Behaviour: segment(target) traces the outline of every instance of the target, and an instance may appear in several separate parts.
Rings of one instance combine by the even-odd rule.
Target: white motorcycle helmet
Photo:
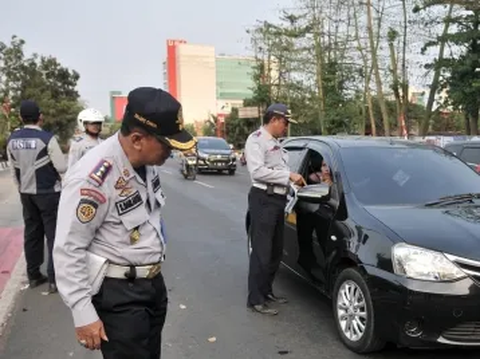
[[[82,130],[82,131],[85,129],[84,124],[87,123],[95,123],[101,122],[102,124],[105,120],[105,119],[103,115],[100,111],[93,108],[88,108],[84,110],[83,110],[78,114],[77,119],[78,128]]]

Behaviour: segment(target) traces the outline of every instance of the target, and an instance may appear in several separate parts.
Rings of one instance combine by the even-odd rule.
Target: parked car
[[[229,145],[223,138],[215,137],[198,137],[197,147],[198,159],[198,172],[211,171],[222,172],[227,171],[229,175],[234,175],[236,170],[236,155]]]
[[[451,152],[464,161],[470,166],[478,173],[480,173],[480,141],[475,141],[459,141],[447,143],[444,148],[450,152]]]
[[[288,151],[290,168],[308,178],[311,157],[320,156],[330,168],[334,185],[309,184],[298,191],[298,201],[292,213],[286,216],[284,257],[283,264],[294,272],[307,279],[332,300],[335,324],[341,340],[350,350],[361,354],[381,350],[387,342],[409,347],[480,346],[480,223],[480,182],[476,173],[459,158],[439,147],[395,139],[303,137],[285,140],[282,145]],[[308,271],[298,263],[299,250],[297,218],[299,213],[308,213],[318,227],[313,239],[313,252],[316,258],[315,270]],[[246,214],[246,229],[250,254],[250,216]],[[309,240],[302,235],[301,241]]]

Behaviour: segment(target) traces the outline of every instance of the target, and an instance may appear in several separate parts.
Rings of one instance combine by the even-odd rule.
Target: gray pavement
[[[337,338],[332,319],[330,302],[302,280],[282,268],[276,282],[276,292],[289,297],[291,303],[281,307],[281,314],[272,318],[255,315],[246,309],[246,279],[248,266],[244,228],[244,218],[249,179],[245,168],[240,167],[236,176],[220,175],[199,175],[196,182],[183,180],[174,161],[170,160],[162,169],[162,185],[167,197],[165,216],[168,245],[167,259],[163,270],[169,292],[169,309],[163,337],[163,357],[168,359],[285,358],[306,359],[361,358],[344,348]],[[99,354],[86,351],[75,342],[71,316],[57,295],[45,296],[41,293],[45,288],[23,291],[7,333],[0,341],[0,357],[5,359],[100,358]],[[387,348],[385,352],[363,358],[441,358],[478,357],[478,351],[416,351],[392,348]],[[209,342],[213,336],[217,340]]]

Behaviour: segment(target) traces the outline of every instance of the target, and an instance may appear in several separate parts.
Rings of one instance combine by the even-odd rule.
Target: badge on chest
[[[119,215],[120,216],[124,215],[132,211],[142,205],[144,202],[140,193],[140,192],[136,191],[136,192],[130,195],[124,199],[115,203],[116,208]]]

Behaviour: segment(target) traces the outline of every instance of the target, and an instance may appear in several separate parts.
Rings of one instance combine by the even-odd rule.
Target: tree
[[[82,107],[77,89],[77,85],[80,75],[75,71],[62,66],[55,57],[35,54],[29,57],[25,57],[24,50],[25,41],[13,35],[9,45],[0,41],[0,99],[9,99],[13,110],[7,128],[7,132],[20,124],[18,113],[19,103],[24,99],[31,99],[36,101],[42,110],[45,119],[44,128],[52,132],[59,137],[61,143],[66,143],[73,133],[76,123],[76,117]]]

